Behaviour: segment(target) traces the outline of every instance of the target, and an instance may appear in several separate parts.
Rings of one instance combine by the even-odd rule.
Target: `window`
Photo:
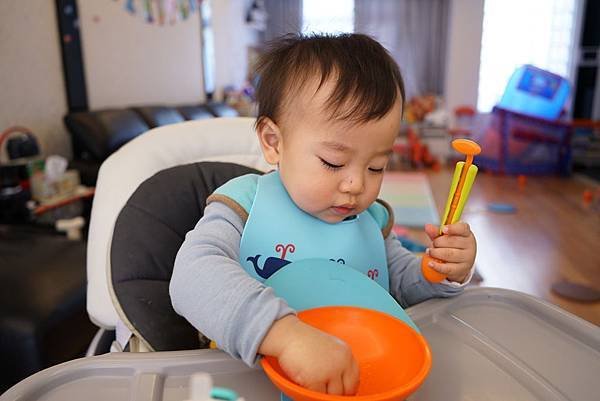
[[[303,0],[302,5],[303,18],[302,29],[303,33],[330,33],[353,32],[354,28],[354,0]]]
[[[515,69],[524,64],[530,64],[568,78],[573,60],[572,53],[577,0],[485,0],[478,96],[478,109],[483,112],[488,112],[500,99],[511,75]]]

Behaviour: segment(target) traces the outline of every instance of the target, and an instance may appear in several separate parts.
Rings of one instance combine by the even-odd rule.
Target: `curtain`
[[[268,17],[264,40],[269,41],[287,33],[293,33],[300,32],[302,27],[302,0],[265,0],[264,2]]]
[[[444,87],[444,76],[446,61],[446,51],[449,11],[449,0],[355,0],[355,32],[368,34],[381,42],[392,55],[400,67],[405,82],[407,99],[413,96],[429,93],[442,94]]]

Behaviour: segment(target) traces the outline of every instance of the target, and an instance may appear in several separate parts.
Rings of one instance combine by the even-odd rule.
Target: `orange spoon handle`
[[[463,166],[457,187],[454,193],[449,213],[445,222],[444,221],[444,225],[450,224],[453,220],[454,215],[459,202],[469,168],[472,165],[473,157],[472,155],[467,155],[465,163]]]

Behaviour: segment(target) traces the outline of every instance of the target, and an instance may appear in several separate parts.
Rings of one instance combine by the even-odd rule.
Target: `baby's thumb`
[[[439,228],[431,224],[426,224],[424,228],[426,233],[432,241],[439,236]]]

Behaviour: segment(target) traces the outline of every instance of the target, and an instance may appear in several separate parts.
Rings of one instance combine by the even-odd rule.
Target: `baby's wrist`
[[[449,278],[449,281],[455,282],[459,284],[464,284],[467,279],[469,275],[469,273],[466,273],[465,275],[455,278]]]
[[[294,332],[293,327],[300,322],[296,315],[292,314],[289,314],[274,322],[264,338],[258,350],[260,354],[270,356],[279,357],[286,344],[290,341]]]
[[[449,281],[458,283],[459,284],[464,284],[469,278],[471,274],[471,269],[472,271],[473,267],[472,265],[464,274],[451,277],[449,275],[448,279]]]

